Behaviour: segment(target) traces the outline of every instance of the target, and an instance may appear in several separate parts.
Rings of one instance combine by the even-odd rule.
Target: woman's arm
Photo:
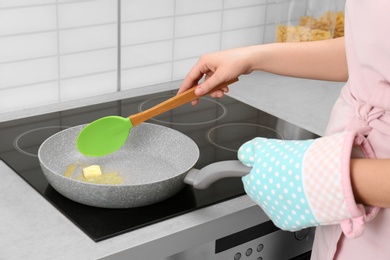
[[[203,55],[188,74],[178,92],[178,94],[188,89],[194,85],[206,74],[206,80],[197,88],[196,95],[201,96],[210,91],[217,85],[238,77],[243,74],[248,74],[255,70],[259,70],[281,75],[304,78],[313,79],[335,81],[346,81],[348,77],[347,64],[346,60],[344,38],[309,42],[290,43],[275,43],[245,47],[234,49]],[[224,93],[228,91],[228,87],[222,90],[213,92],[210,96],[217,97],[222,97]]]
[[[346,81],[348,77],[347,63],[346,59],[344,37],[335,39],[318,41],[306,42],[277,43],[265,45],[253,49],[252,63],[252,69],[265,71],[281,75],[304,78],[321,80],[336,81]]]
[[[353,190],[356,202],[366,205],[388,208],[390,207],[390,159],[352,159],[350,164],[351,180]]]

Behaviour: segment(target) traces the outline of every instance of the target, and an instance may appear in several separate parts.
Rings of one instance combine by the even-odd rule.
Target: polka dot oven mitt
[[[356,237],[362,234],[364,226],[364,221],[368,221],[376,215],[379,209],[357,205],[354,199],[350,180],[349,167],[353,147],[359,147],[366,158],[375,158],[374,153],[370,145],[364,137],[354,132],[343,132],[334,135],[305,141],[290,141],[261,138],[256,138],[243,144],[238,151],[238,158],[246,166],[253,167],[250,173],[242,178],[246,193],[258,204],[278,227],[284,230],[295,231],[307,227],[340,223],[344,234],[348,237]]]

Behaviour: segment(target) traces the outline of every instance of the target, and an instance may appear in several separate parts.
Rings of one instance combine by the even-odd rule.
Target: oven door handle
[[[184,182],[191,185],[197,189],[205,189],[215,182],[221,179],[231,177],[242,177],[246,175],[250,172],[251,168],[244,165],[238,160],[229,160],[223,161],[213,163],[199,170],[197,169],[191,169],[185,177]]]

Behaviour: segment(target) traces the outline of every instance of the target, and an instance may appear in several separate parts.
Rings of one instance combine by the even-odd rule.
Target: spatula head
[[[76,143],[77,149],[83,154],[87,156],[96,157],[104,156],[112,153],[119,149],[126,141],[128,137],[130,131],[133,126],[130,119],[118,116],[110,116],[101,118],[88,124],[86,127],[81,130],[77,138]]]

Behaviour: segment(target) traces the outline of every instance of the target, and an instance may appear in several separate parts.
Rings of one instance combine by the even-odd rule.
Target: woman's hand
[[[273,73],[273,74],[310,79],[334,81],[346,81],[348,78],[348,72],[346,60],[344,37],[334,39],[321,41],[299,42],[274,43],[244,47],[203,55],[187,75],[178,92],[179,94],[197,84],[200,79],[205,75],[205,81],[198,86],[195,92],[199,97],[209,93],[213,97],[221,97],[230,89],[226,88],[216,91],[212,91],[217,85],[238,77],[243,74],[248,74],[255,70]],[[197,100],[192,103],[197,104]]]
[[[195,91],[195,94],[200,97],[208,93],[213,97],[223,97],[224,94],[230,90],[226,87],[216,91],[211,90],[220,84],[236,78],[243,74],[248,74],[252,72],[250,61],[250,51],[246,48],[236,48],[238,49],[233,49],[210,54],[203,55],[198,61],[188,74],[182,84],[178,92],[178,94],[187,90],[197,84],[200,79],[205,76],[204,82],[199,85]],[[192,104],[197,104],[199,100],[195,100]]]

